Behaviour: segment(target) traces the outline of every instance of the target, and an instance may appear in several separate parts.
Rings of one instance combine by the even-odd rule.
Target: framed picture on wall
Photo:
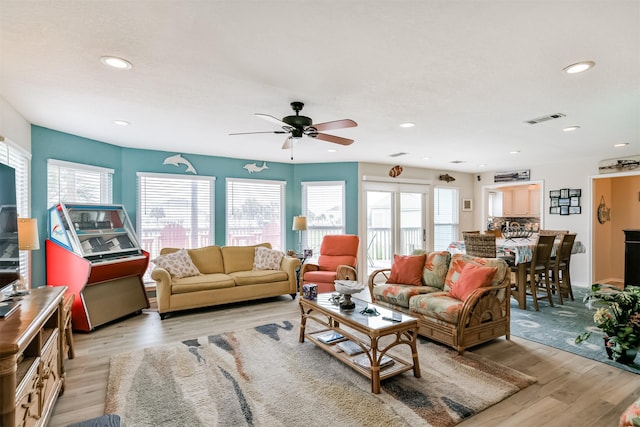
[[[570,206],[575,207],[581,206],[580,205],[580,197],[575,196],[570,198]]]
[[[560,215],[568,215],[570,214],[569,209],[571,207],[567,206],[561,206],[559,207],[560,211]]]
[[[559,205],[559,198],[551,198],[550,201],[550,206],[553,207],[558,207]]]
[[[560,198],[560,190],[551,190],[549,193],[549,197],[552,198]]]
[[[554,206],[556,207],[550,207],[549,213],[552,214],[559,214],[560,212],[560,207],[558,206]]]
[[[569,190],[568,188],[566,189],[561,189],[560,192],[560,199],[569,198]]]
[[[579,206],[570,206],[569,209],[569,214],[581,214],[581,207]]]
[[[472,211],[472,199],[463,199],[462,202],[462,211]]]
[[[581,197],[581,189],[570,189],[569,192],[569,197]]]
[[[568,198],[560,198],[559,201],[559,206],[569,206],[570,204],[570,199]]]

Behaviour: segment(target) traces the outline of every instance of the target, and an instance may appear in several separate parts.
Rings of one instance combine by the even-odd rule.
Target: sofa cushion
[[[452,284],[457,281],[466,263],[470,263],[481,266],[490,267],[496,267],[497,271],[492,280],[490,286],[497,286],[504,280],[507,274],[510,274],[510,269],[504,260],[497,258],[488,258],[474,257],[464,254],[454,254],[452,257],[449,269],[445,281],[444,291],[450,291]]]
[[[253,270],[276,270],[280,269],[281,262],[284,255],[283,251],[274,250],[263,247],[255,247],[254,251],[254,259]]]
[[[280,270],[251,270],[247,271],[239,271],[228,274],[234,279],[236,286],[263,284],[277,282],[288,281],[288,276],[287,272]]]
[[[234,287],[235,283],[234,279],[228,275],[219,273],[214,273],[172,280],[171,289],[171,294],[177,294],[186,293],[216,289]]]
[[[372,289],[376,300],[403,307],[408,308],[411,297],[426,293],[438,292],[442,290],[436,287],[426,286],[405,285],[397,284],[378,284]]]
[[[268,242],[253,246],[223,246],[221,250],[223,258],[224,268],[224,273],[228,274],[239,271],[251,271],[253,268],[255,248],[257,245],[271,249],[271,246]]]
[[[193,262],[202,274],[220,273],[224,273],[224,266],[222,257],[222,253],[219,246],[208,246],[200,248],[187,250]]]
[[[315,271],[311,270],[304,273],[304,283],[329,283],[333,285],[335,280],[337,279],[337,275],[336,271],[327,271],[321,270]]]
[[[440,289],[444,288],[445,279],[448,271],[451,259],[451,253],[448,251],[436,251],[428,254],[425,263],[423,273],[423,281],[425,285],[435,287]]]
[[[475,290],[484,287],[489,286],[493,278],[497,271],[497,267],[486,267],[480,266],[470,263],[466,263],[457,281],[453,283],[450,292],[451,296],[464,302],[468,296]]]
[[[422,284],[422,277],[426,259],[426,255],[410,255],[404,256],[395,254],[388,283],[397,284],[421,286]]]
[[[457,325],[458,321],[458,317],[463,304],[461,300],[451,297],[449,292],[435,292],[416,296],[410,299],[409,304],[409,309],[413,312],[440,320],[448,323]]]
[[[168,271],[175,278],[181,278],[200,275],[200,272],[191,259],[186,249],[181,249],[174,252],[159,256],[152,260],[155,265]]]

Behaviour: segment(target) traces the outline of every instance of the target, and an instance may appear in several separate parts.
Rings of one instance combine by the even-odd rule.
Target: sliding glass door
[[[426,231],[427,217],[426,212],[428,187],[423,185],[373,183],[364,183],[364,199],[367,229],[366,236],[366,245],[367,267],[368,273],[380,268],[389,268],[392,263],[394,254],[408,255],[417,250],[426,250],[427,235]]]

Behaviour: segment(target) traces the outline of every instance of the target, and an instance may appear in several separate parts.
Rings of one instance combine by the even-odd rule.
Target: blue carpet
[[[574,293],[575,301],[564,299],[564,305],[559,305],[554,294],[554,307],[550,306],[548,300],[539,301],[540,312],[534,311],[531,297],[527,298],[527,306],[525,310],[519,309],[516,301],[512,297],[511,304],[511,334],[525,339],[543,344],[636,373],[640,375],[640,357],[636,358],[634,365],[624,365],[609,359],[604,349],[603,334],[593,323],[593,310],[589,310],[582,301],[588,289],[574,287]],[[592,331],[592,335],[587,341],[580,344],[575,343],[576,336],[587,330]]]

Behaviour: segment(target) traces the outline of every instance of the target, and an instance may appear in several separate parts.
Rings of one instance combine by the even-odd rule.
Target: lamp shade
[[[305,216],[294,216],[292,230],[297,231],[302,231],[307,230],[307,220]]]
[[[39,250],[39,241],[37,221],[35,218],[18,218],[18,242],[19,250]]]

